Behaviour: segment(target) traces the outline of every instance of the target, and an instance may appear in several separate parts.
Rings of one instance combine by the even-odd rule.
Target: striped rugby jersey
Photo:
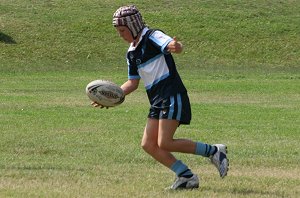
[[[150,104],[156,106],[154,105],[160,102],[160,101],[178,93],[187,92],[177,71],[176,66],[171,53],[167,52],[166,47],[173,39],[159,30],[148,29],[147,27],[143,29],[138,45],[135,48],[132,43],[129,48],[127,53],[128,73],[128,79],[142,79],[144,83]]]

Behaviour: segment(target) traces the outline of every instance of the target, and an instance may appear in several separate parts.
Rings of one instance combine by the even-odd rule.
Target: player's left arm
[[[183,50],[183,46],[181,42],[176,39],[178,38],[174,37],[173,36],[173,40],[169,42],[169,44],[167,46],[167,51],[171,53],[181,53]]]

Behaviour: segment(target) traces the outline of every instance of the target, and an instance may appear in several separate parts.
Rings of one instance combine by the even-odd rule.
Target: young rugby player
[[[138,88],[140,80],[142,78],[150,104],[148,117],[141,143],[143,149],[156,160],[176,173],[176,179],[169,189],[190,189],[199,187],[199,179],[197,175],[193,173],[189,167],[180,160],[176,159],[172,153],[177,152],[195,154],[210,158],[211,162],[216,166],[222,178],[226,176],[228,170],[227,147],[222,144],[211,145],[200,142],[196,142],[185,139],[174,139],[174,134],[178,126],[182,124],[190,124],[191,116],[190,101],[185,87],[177,71],[172,53],[181,53],[183,49],[182,43],[177,40],[176,37],[172,38],[160,30],[149,29],[144,22],[138,9],[134,5],[121,7],[113,14],[113,25],[121,37],[130,44],[127,54],[128,72],[128,80],[121,86],[126,96]],[[98,106],[94,102],[94,106]]]

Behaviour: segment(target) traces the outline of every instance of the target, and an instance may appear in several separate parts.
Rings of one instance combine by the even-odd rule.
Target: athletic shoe
[[[176,177],[176,179],[172,186],[171,185],[168,189],[174,190],[185,189],[191,189],[198,188],[199,186],[199,180],[197,175],[195,174],[193,174],[193,176],[189,178],[181,177]]]
[[[215,165],[215,166],[218,170],[220,174],[220,177],[224,178],[227,174],[228,169],[229,165],[229,161],[227,157],[227,146],[222,144],[215,144],[212,146],[216,146],[218,150],[215,154],[209,157],[211,161],[211,163]]]

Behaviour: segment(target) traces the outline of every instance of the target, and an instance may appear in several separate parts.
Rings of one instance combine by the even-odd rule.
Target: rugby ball
[[[99,104],[102,106],[107,107],[112,107],[116,106],[120,104],[124,101],[125,97],[123,90],[120,87],[114,83],[110,81],[104,80],[95,80],[91,82],[86,86],[86,93],[90,100]]]

